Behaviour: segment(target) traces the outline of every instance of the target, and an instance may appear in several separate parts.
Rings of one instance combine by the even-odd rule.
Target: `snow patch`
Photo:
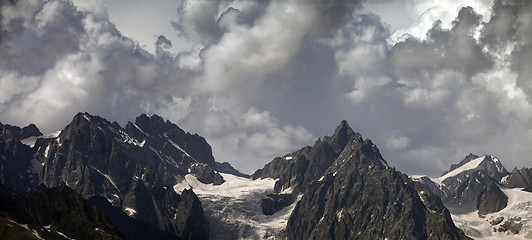
[[[291,160],[294,158],[291,156],[287,156],[283,158],[286,160]]]
[[[91,168],[99,173],[107,179],[113,186],[116,190],[120,192],[118,187],[116,186],[115,182],[111,179],[109,175],[107,174],[102,173],[101,171],[93,167],[91,167]]]
[[[27,224],[20,224],[11,220],[8,220],[26,229],[32,233],[36,238],[43,240],[45,240],[44,238],[40,236],[38,232],[33,229],[29,228]]]
[[[137,212],[136,210],[132,208],[126,207],[124,210],[129,216],[133,216],[138,213]]]
[[[510,175],[507,175],[503,177],[500,182],[504,184],[507,183],[507,180]]]
[[[70,238],[66,235],[58,231],[56,231],[56,233],[69,240],[74,240],[76,239]]]
[[[184,153],[187,156],[191,158],[197,162],[197,160],[193,158],[190,154],[180,147],[179,145],[175,143],[171,140],[167,138],[168,142],[177,149]]]
[[[45,159],[46,157],[47,159],[49,151],[50,147],[50,143],[46,148],[44,152]]]
[[[143,147],[146,141],[147,140],[144,140],[141,142],[138,140],[129,136],[128,134],[121,130],[120,130],[119,134],[120,134],[122,139],[117,139],[118,141],[122,141],[122,142],[141,147]],[[114,131],[114,129],[110,127],[113,131]]]
[[[508,198],[508,205],[503,210],[480,217],[476,208],[476,202],[458,205],[448,205],[446,206],[451,213],[452,219],[456,226],[464,231],[465,234],[475,239],[488,239],[492,240],[507,239],[528,239],[532,238],[532,193],[524,191],[519,188],[507,188],[501,187],[501,189]],[[509,231],[503,232],[495,231],[503,224],[512,218],[521,220],[517,221],[522,224],[522,227],[518,234],[514,234]],[[501,223],[492,225],[490,222],[502,216],[504,219]]]
[[[291,194],[293,192],[293,188],[291,187],[286,188],[286,190],[283,186],[282,192],[281,190],[280,194]]]
[[[273,194],[273,188],[276,180],[270,178],[253,180],[247,178],[239,177],[230,174],[220,173],[225,181],[222,185],[205,184],[199,181],[196,177],[191,174],[187,174],[181,182],[179,182],[173,187],[175,191],[179,193],[183,191],[184,188],[188,189],[192,188],[195,193],[199,195],[214,195],[226,197],[231,197],[239,199],[245,198],[248,195],[253,194],[259,191],[262,192],[266,191]]]
[[[225,181],[223,184],[216,186],[212,184],[204,184],[198,181],[197,178],[190,174],[183,176],[176,176],[177,182],[173,187],[176,192],[181,192],[186,188],[192,188],[201,201],[206,214],[211,221],[209,223],[209,229],[212,237],[220,239],[282,239],[283,231],[287,224],[288,219],[301,196],[291,205],[270,216],[263,215],[260,205],[260,201],[265,198],[274,191],[275,179],[260,179],[254,180],[247,178],[238,177],[230,174],[220,173]]]
[[[337,216],[337,221],[340,222],[342,218],[343,209],[341,209],[338,213],[337,211],[336,218]]]
[[[469,170],[474,169],[479,166],[481,162],[485,159],[485,156],[483,156],[475,159],[457,168],[441,177],[432,179],[434,182],[439,183],[448,178],[458,175],[458,174]]]

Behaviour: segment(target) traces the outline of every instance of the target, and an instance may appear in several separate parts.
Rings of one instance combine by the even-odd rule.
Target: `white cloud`
[[[398,136],[394,135],[389,138],[388,138],[386,142],[386,146],[395,150],[404,149],[408,147],[410,143],[410,139],[404,136]]]
[[[153,28],[153,22],[139,25],[144,40],[135,39],[134,33],[122,36],[122,28],[136,24],[115,24],[108,20],[101,2],[75,2],[77,9],[66,1],[18,1],[13,7],[8,1],[1,2],[0,71],[0,120],[20,125],[35,123],[45,132],[63,128],[77,111],[86,111],[123,123],[144,112],[160,114],[186,129],[207,137],[217,160],[231,162],[247,171],[252,171],[273,158],[312,143],[314,138],[329,134],[340,119],[347,119],[354,129],[375,140],[387,160],[401,170],[440,172],[470,152],[498,155],[510,167],[527,165],[524,159],[532,153],[529,129],[532,124],[530,69],[531,55],[530,2],[501,2],[504,6],[491,8],[491,1],[394,1],[416,21],[402,31],[417,37],[394,42],[389,29],[382,22],[391,19],[360,13],[352,1],[207,1],[185,1],[158,15],[153,14],[160,6],[155,3],[142,3],[154,6],[143,11],[131,11],[141,19],[154,18],[154,22],[164,22],[181,40]],[[132,0],[121,12],[145,6]],[[110,18],[123,16],[114,12],[120,1],[109,12]],[[148,43],[152,44],[154,51],[146,51]],[[395,10],[384,6],[382,13]],[[175,25],[170,24],[169,11]],[[460,10],[468,4],[473,8]]]

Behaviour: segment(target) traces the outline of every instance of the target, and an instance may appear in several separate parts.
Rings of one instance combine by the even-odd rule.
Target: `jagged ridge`
[[[467,237],[453,224],[448,211],[439,198],[421,185],[412,181],[406,176],[389,167],[382,157],[377,147],[368,139],[364,140],[360,134],[354,132],[345,121],[341,122],[333,135],[317,141],[313,147],[306,147],[280,158],[275,159],[253,175],[254,178],[266,177],[279,178],[275,189],[278,194],[289,189],[294,193],[304,193],[290,217],[287,228],[287,239],[382,239],[387,237],[391,239],[466,239]]]

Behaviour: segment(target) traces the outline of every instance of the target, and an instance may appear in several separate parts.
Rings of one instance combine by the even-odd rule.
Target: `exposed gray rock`
[[[364,140],[360,134],[354,132],[344,120],[332,135],[316,142],[313,147],[306,147],[293,153],[275,159],[253,175],[254,178],[270,177],[279,178],[274,189],[278,193],[285,192],[290,189],[293,194],[303,194],[290,217],[286,231],[288,239],[461,239],[467,239],[463,232],[455,227],[446,208],[438,197],[420,184],[413,182],[406,176],[389,167],[382,157],[377,147],[368,139]],[[280,195],[277,196],[268,202],[274,204]]]
[[[295,198],[292,194],[269,194],[267,198],[263,199],[260,204],[263,212],[266,215],[271,215],[287,206],[291,205],[294,202]]]
[[[97,195],[104,197],[115,206],[122,209],[133,217],[150,223],[165,231],[175,234],[186,235],[177,220],[192,216],[179,212],[184,211],[177,195],[172,188],[177,182],[176,176],[185,176],[193,166],[202,166],[195,174],[206,183],[220,182],[224,180],[212,170],[216,167],[210,147],[202,137],[186,133],[175,125],[155,115],[150,117],[143,115],[139,116],[135,123],[128,123],[124,129],[116,122],[112,123],[102,118],[85,113],[79,113],[61,133],[58,138],[48,142],[44,142],[45,146],[40,146],[37,156],[44,162],[44,184],[50,187],[68,185],[87,198]]]
[[[486,215],[486,214],[498,212],[506,207],[508,202],[508,198],[500,189],[494,181],[490,181],[484,190],[479,194],[477,202],[477,209],[479,210],[478,214],[481,215]]]
[[[469,154],[458,164],[452,166],[450,170],[445,172],[439,179],[420,178],[418,180],[427,186],[433,192],[439,195],[445,203],[459,204],[477,201],[480,192],[484,190],[492,179],[499,183],[503,178],[509,174],[500,161],[495,157],[491,155],[486,155],[479,158],[475,158],[477,155]],[[467,166],[473,160],[478,161],[478,165]],[[440,183],[438,184],[432,180],[434,180]],[[459,168],[463,166],[466,166],[462,169]]]
[[[506,177],[501,180],[501,184],[506,187],[515,188],[530,188],[532,185],[532,168],[523,168],[519,170],[515,167],[510,174]]]
[[[0,184],[2,185],[11,192],[24,192],[34,190],[41,183],[42,169],[41,162],[35,158],[35,151],[28,146],[21,143],[21,134],[22,130],[18,127],[0,124]]]
[[[236,169],[227,162],[219,163],[221,162],[216,162],[217,168],[218,171],[222,173],[232,174],[233,175],[246,178],[252,177],[250,175],[242,173]]]
[[[223,178],[219,173],[214,171],[209,165],[205,164],[193,164],[190,168],[190,173],[194,175],[200,181],[204,183],[212,183],[215,185],[220,185],[224,182]]]
[[[25,127],[21,128],[17,126],[13,126],[8,124],[4,125],[3,126],[0,122],[0,128],[2,129],[2,133],[8,131],[16,135],[19,139],[23,139],[34,136],[41,136],[43,135],[37,127],[33,124],[31,124]]]

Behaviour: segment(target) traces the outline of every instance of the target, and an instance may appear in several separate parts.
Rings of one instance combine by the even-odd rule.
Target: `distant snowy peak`
[[[473,154],[469,154],[458,164],[453,164],[449,171],[444,172],[442,176],[437,178],[419,177],[411,177],[412,179],[422,183],[441,197],[443,201],[447,203],[460,204],[476,201],[481,191],[485,189],[488,183],[493,180],[500,182],[503,178],[509,174],[499,159],[492,155],[487,155],[480,157]]]
[[[432,179],[436,182],[441,182],[449,178],[454,177],[462,173],[465,173],[473,171],[486,171],[490,176],[495,178],[498,182],[503,177],[509,174],[508,172],[502,164],[500,160],[498,160],[495,156],[491,155],[484,155],[486,156],[478,157],[473,159],[469,159],[466,156],[467,162],[462,161],[462,165],[456,166],[453,170],[449,171],[445,174],[438,178]]]

